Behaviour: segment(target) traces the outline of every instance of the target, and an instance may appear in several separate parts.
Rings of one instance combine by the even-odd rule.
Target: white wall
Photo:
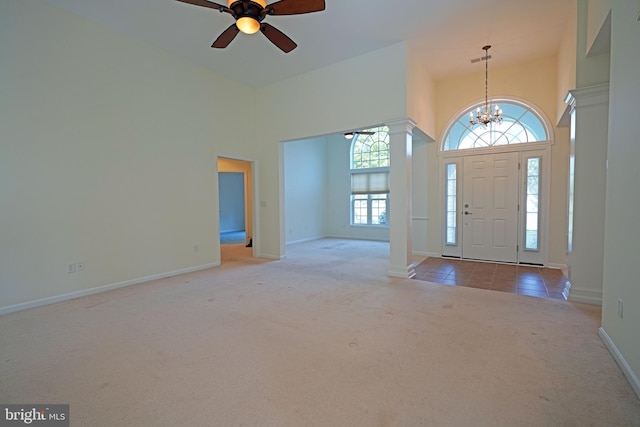
[[[283,81],[257,90],[257,118],[259,155],[263,163],[258,174],[258,180],[261,184],[260,203],[260,228],[262,235],[260,250],[261,255],[279,259],[285,252],[284,214],[284,199],[283,195],[284,177],[281,168],[283,160],[281,142],[331,134],[345,130],[368,127],[386,122],[391,119],[404,117],[406,113],[406,48],[404,42],[396,45],[354,58]]]
[[[588,54],[590,46],[588,39],[588,33],[597,33],[598,31],[594,29],[589,29],[589,4],[591,0],[578,0],[577,15],[576,52],[576,88],[580,88],[592,86],[609,82],[609,75],[610,63],[609,52],[602,52],[598,51],[597,54]],[[592,13],[595,13],[592,8]]]
[[[416,53],[415,46],[410,46],[408,51],[407,68],[407,116],[415,122],[416,126],[413,142],[412,153],[412,218],[411,222],[413,254],[425,256],[436,254],[429,251],[429,206],[436,204],[438,195],[432,193],[429,178],[429,158],[434,152],[429,150],[429,141],[433,141],[437,133],[436,124],[435,84],[433,79],[427,72],[423,62]]]
[[[589,51],[596,41],[600,32],[605,25],[605,21],[611,10],[612,4],[612,0],[588,0],[587,9],[587,26],[586,41],[587,51]]]
[[[429,190],[435,188],[429,180],[430,164],[429,156],[434,154],[430,151],[430,147],[435,142],[427,142],[420,139],[414,138],[412,148],[412,246],[413,254],[423,256],[437,255],[437,252],[431,252],[428,245],[429,239],[429,225],[431,220],[429,216],[429,207],[437,204],[438,193],[433,194]]]
[[[640,99],[640,86],[638,78],[640,66],[640,23],[635,19],[640,10],[640,1],[614,0],[612,14],[611,72],[606,213],[605,226],[605,248],[602,326],[628,364],[631,371],[626,374],[635,377],[636,392],[640,394],[640,327],[640,282],[638,278],[638,243],[640,239],[640,228],[637,223],[640,210],[640,169],[637,164],[640,154],[637,120],[637,106]],[[623,318],[618,317],[618,300],[623,301]]]
[[[327,160],[327,145],[326,138],[314,138],[308,140],[284,143],[284,165],[286,242],[290,243],[326,237],[327,207],[327,185],[328,181]]]
[[[123,36],[43,2],[34,0],[2,1],[0,16],[0,264],[0,309],[19,308],[20,304],[66,294],[86,293],[97,287],[127,283],[147,277],[194,269],[219,263],[216,159],[221,151],[250,159],[255,128],[233,112],[244,110],[254,116],[254,94],[252,89],[170,56],[163,51]],[[67,274],[67,264],[84,261],[85,271]],[[224,84],[211,85],[214,80]]]

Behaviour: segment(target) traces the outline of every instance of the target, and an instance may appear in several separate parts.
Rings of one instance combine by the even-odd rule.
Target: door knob
[[[467,211],[465,211],[464,214],[467,215],[471,215],[473,214]]]

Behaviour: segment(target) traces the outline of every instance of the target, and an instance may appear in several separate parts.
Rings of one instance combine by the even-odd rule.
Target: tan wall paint
[[[577,5],[573,6],[571,14],[568,18],[565,31],[558,54],[558,66],[557,70],[558,76],[557,111],[555,118],[555,124],[561,124],[569,128],[570,117],[569,116],[569,107],[564,101],[569,91],[576,88],[576,76],[577,24]]]
[[[431,203],[429,209],[429,251],[439,253],[441,244],[441,202],[438,187],[440,179],[437,149],[448,124],[456,117],[459,112],[474,103],[484,99],[484,66],[480,63],[478,72],[472,74],[443,79],[436,81],[436,117],[437,139],[435,143],[429,145],[429,194],[439,195],[433,199],[438,203]],[[547,56],[528,62],[506,67],[493,68],[489,64],[489,97],[512,97],[523,100],[536,107],[550,120],[557,116],[557,91],[558,65],[556,56]],[[552,149],[552,168],[553,184],[550,197],[550,238],[548,252],[549,264],[566,265],[567,190],[569,137],[568,132],[554,127],[553,130],[555,143]]]
[[[435,113],[436,110],[434,90],[435,91],[434,81],[427,71],[423,63],[412,48],[408,48],[407,67],[407,116],[415,122],[417,127],[429,137],[434,138],[436,134]]]

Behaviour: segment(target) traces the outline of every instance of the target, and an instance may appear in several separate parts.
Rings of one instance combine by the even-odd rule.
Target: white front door
[[[503,262],[517,262],[517,257],[518,181],[518,152],[468,156],[464,158],[464,170],[462,204],[463,242],[462,257],[467,258]]]

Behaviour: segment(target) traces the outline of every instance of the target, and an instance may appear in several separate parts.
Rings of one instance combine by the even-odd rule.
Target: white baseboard
[[[563,264],[551,263],[547,265],[547,268],[554,269],[567,270],[567,268],[568,268],[566,264]]]
[[[442,256],[442,254],[438,252],[425,252],[424,256],[426,256],[430,258],[441,258]]]
[[[568,286],[563,292],[563,294],[567,300],[574,302],[584,303],[594,305],[602,306],[602,291],[597,291],[577,288],[573,286]]]
[[[413,256],[426,257],[430,257],[429,253],[428,252],[420,251],[413,250],[412,253]]]
[[[284,244],[288,245],[291,245],[308,242],[318,240],[325,238],[321,236],[319,237],[312,237],[296,240],[292,241],[288,241]]]
[[[257,258],[261,258],[273,260],[283,260],[287,258],[286,255],[278,255],[264,254],[260,253],[256,255]]]
[[[443,255],[441,253],[429,252],[423,252],[417,253],[417,252],[413,254],[429,257],[432,258],[439,258]]]
[[[602,327],[599,330],[599,336],[618,364],[629,382],[632,388],[640,400],[640,381],[638,377],[627,362],[623,355],[620,352],[615,344]]]
[[[186,268],[169,272],[161,273],[116,283],[100,286],[45,298],[12,305],[4,307],[0,307],[0,315],[11,313],[73,299],[91,295],[116,289],[174,276],[220,266],[219,262]]]
[[[415,270],[413,265],[405,267],[397,267],[389,266],[387,273],[388,276],[393,277],[408,279],[412,278],[416,275]]]

